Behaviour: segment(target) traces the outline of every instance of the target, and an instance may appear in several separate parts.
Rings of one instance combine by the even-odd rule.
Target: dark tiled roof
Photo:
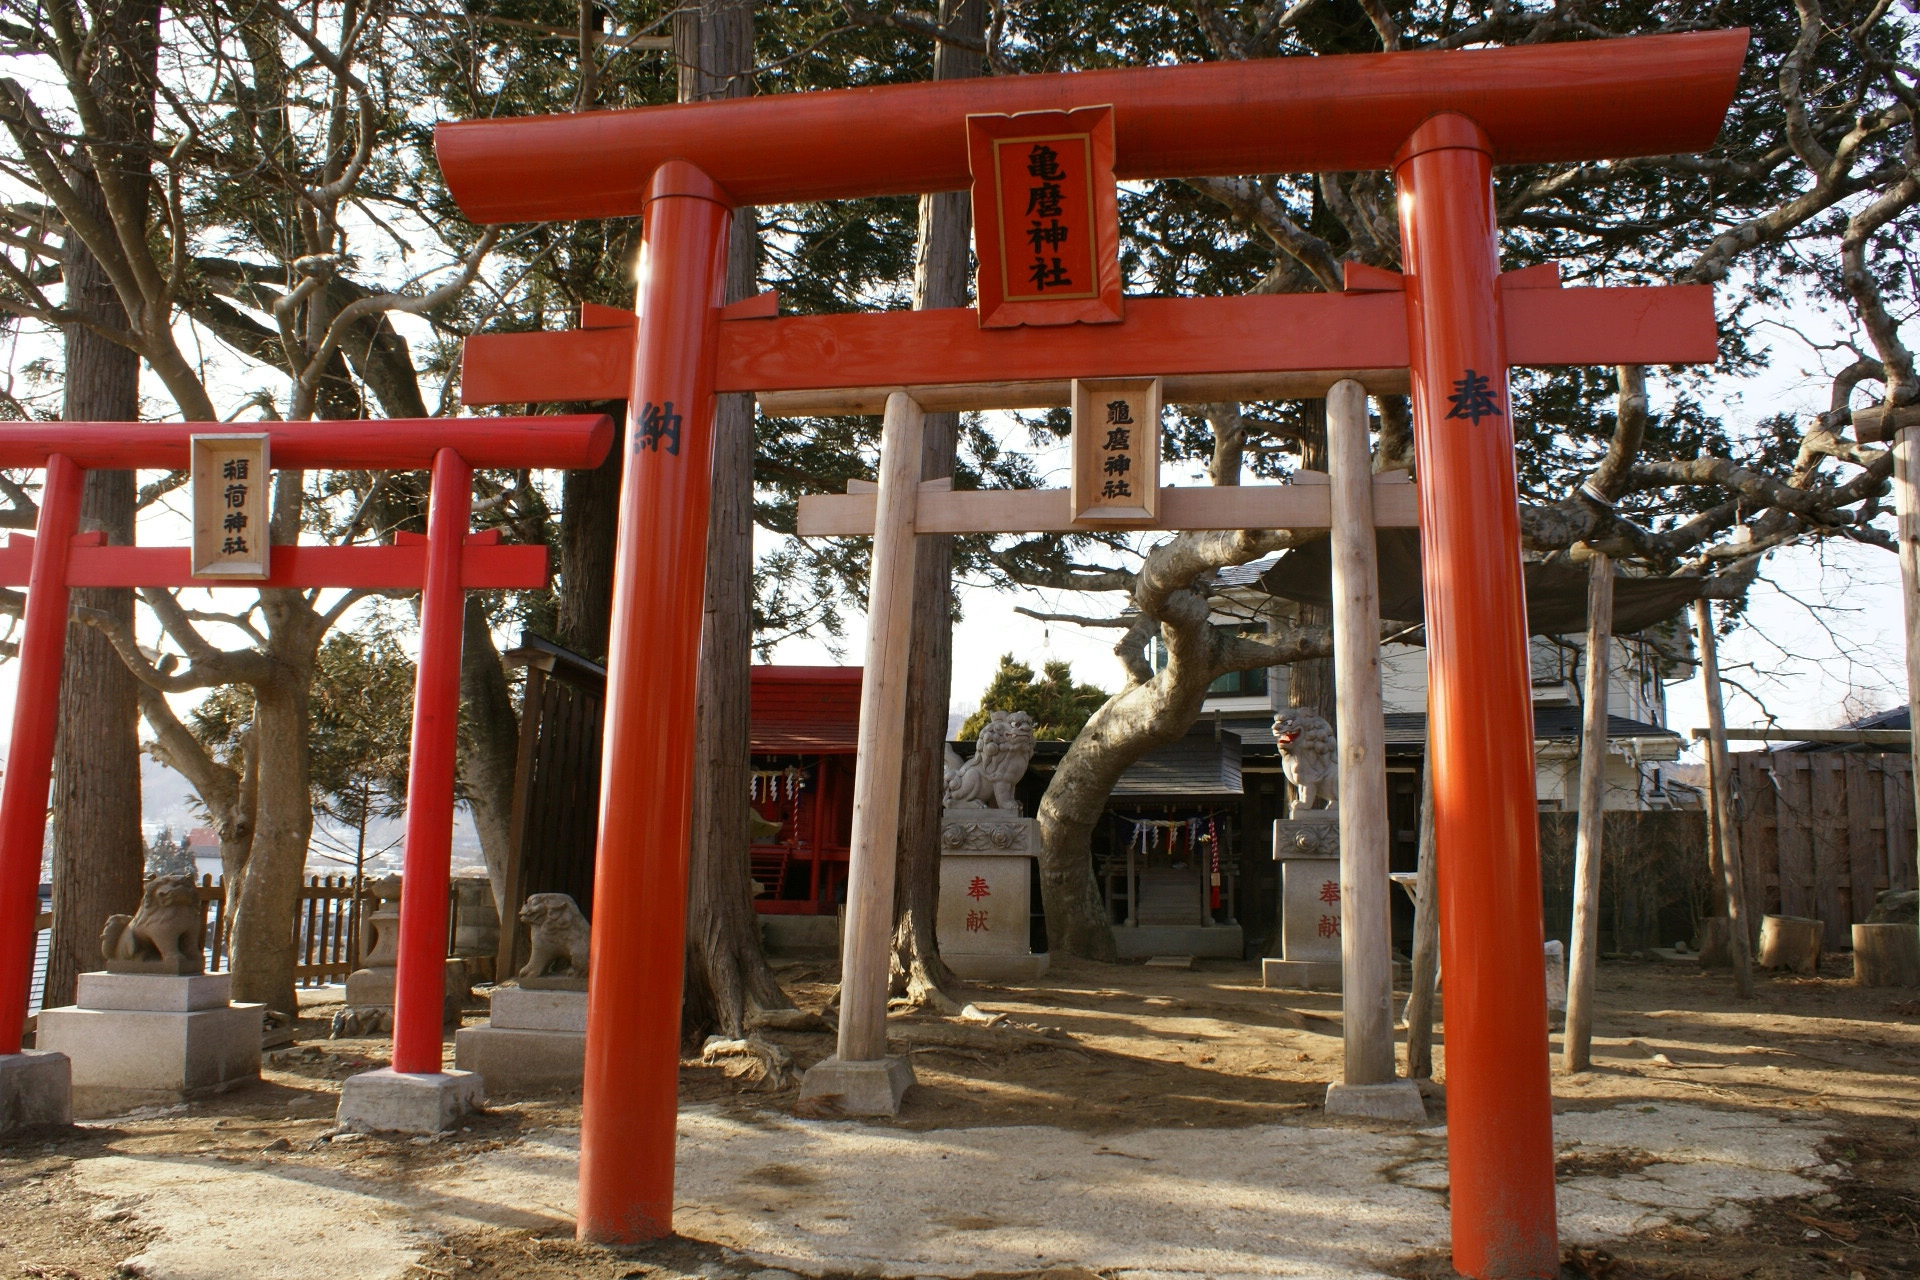
[[[1385,744],[1389,753],[1402,754],[1423,748],[1426,741],[1426,713],[1386,713],[1385,718]],[[1534,711],[1536,740],[1574,740],[1580,737],[1582,712],[1578,707],[1536,707]],[[1278,753],[1269,717],[1251,718],[1226,717],[1222,726],[1239,737],[1249,755],[1265,757]],[[1642,738],[1679,738],[1677,733],[1648,723],[1621,716],[1609,716],[1608,737],[1615,739]]]
[[[1202,720],[1184,739],[1149,752],[1124,773],[1111,794],[1116,801],[1166,797],[1238,799],[1242,794],[1241,740],[1235,733],[1223,731],[1216,735],[1213,724]]]

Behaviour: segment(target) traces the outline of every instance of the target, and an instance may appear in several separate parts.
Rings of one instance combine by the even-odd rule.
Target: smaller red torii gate
[[[497,532],[469,533],[473,469],[598,466],[612,444],[612,422],[606,416],[564,416],[233,424],[76,422],[0,424],[0,467],[45,469],[35,535],[14,535],[0,552],[0,584],[27,586],[14,717],[0,801],[0,1057],[20,1052],[31,980],[35,909],[72,587],[358,587],[422,589],[421,652],[416,679],[395,1011],[393,1070],[408,1073],[441,1073],[443,980],[464,595],[468,589],[538,588],[548,581],[547,547],[499,545]],[[273,462],[279,469],[432,470],[427,535],[399,538],[394,545],[275,547],[267,579],[245,581],[193,576],[185,547],[107,546],[100,534],[76,532],[85,473],[93,469],[186,469],[193,436],[268,434]]]

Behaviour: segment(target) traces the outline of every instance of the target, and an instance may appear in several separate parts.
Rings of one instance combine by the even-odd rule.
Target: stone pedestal
[[[350,973],[346,984],[345,1011],[339,1017],[348,1033],[359,1035],[391,1034],[397,967],[389,963],[369,966]],[[443,1026],[458,1026],[462,1010],[471,994],[468,972],[464,960],[449,957],[445,962]]]
[[[803,1078],[799,1098],[800,1103],[812,1103],[819,1114],[834,1110],[847,1115],[897,1115],[902,1097],[916,1081],[906,1058],[891,1057],[873,1061],[843,1062],[837,1056],[825,1059],[807,1071]]]
[[[1364,1085],[1329,1084],[1324,1107],[1327,1114],[1423,1125],[1427,1119],[1424,1103],[1417,1081],[1395,1080],[1381,1083]]]
[[[494,1092],[527,1092],[580,1088],[583,1078],[587,999],[585,991],[530,990],[504,985],[493,990],[491,1018],[486,1025],[462,1028],[455,1035],[456,1068],[479,1075]]]
[[[29,1049],[14,1054],[0,1055],[0,1139],[30,1129],[49,1126],[64,1127],[72,1124],[71,1067],[69,1060],[62,1053]]]
[[[343,1083],[335,1122],[341,1129],[359,1132],[391,1132],[429,1134],[449,1131],[465,1116],[482,1109],[484,1098],[482,1077],[467,1071],[413,1074],[382,1068],[348,1077]]]
[[[1338,815],[1330,810],[1311,810],[1274,822],[1273,856],[1281,863],[1281,957],[1263,959],[1263,986],[1310,990],[1340,990],[1342,959]]]
[[[937,932],[942,958],[955,973],[966,979],[991,982],[1032,981],[1048,971],[1050,956],[1031,951],[1031,864],[1039,851],[1038,822],[1010,811],[983,809],[944,809],[941,824],[941,885]]]
[[[178,976],[97,972],[79,975],[75,1005],[40,1012],[36,1044],[70,1058],[74,1107],[82,1116],[96,1116],[225,1090],[258,1077],[264,1005],[230,1003],[231,975],[223,973]]]

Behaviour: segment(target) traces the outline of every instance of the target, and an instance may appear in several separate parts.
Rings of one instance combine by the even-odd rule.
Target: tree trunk
[[[1170,592],[1159,629],[1170,650],[1166,667],[1115,695],[1091,716],[1057,767],[1037,811],[1042,841],[1040,876],[1050,949],[1089,959],[1111,961],[1118,958],[1107,911],[1092,871],[1091,835],[1121,774],[1151,749],[1179,740],[1197,718],[1215,673],[1211,664],[1215,641],[1205,592],[1188,587]],[[1143,625],[1132,629],[1115,649],[1133,672],[1140,673],[1146,665],[1137,651],[1150,633]]]
[[[288,671],[287,679],[256,689],[254,732],[258,742],[258,805],[245,880],[235,905],[232,926],[233,1000],[265,1003],[270,1010],[296,1012],[294,923],[312,825],[309,773],[308,713],[311,663],[303,670]]]
[[[1316,713],[1330,725],[1336,723],[1334,659],[1328,657],[1303,660],[1291,665],[1288,686],[1288,705]],[[1302,402],[1303,433],[1301,444],[1301,469],[1324,472],[1327,468],[1325,401],[1316,399]],[[1323,627],[1330,625],[1330,611],[1317,606],[1300,605],[1296,615],[1298,626]]]
[[[944,799],[944,759],[951,688],[952,642],[952,536],[938,535],[917,538],[895,897],[894,990],[919,1005],[945,1006],[954,977],[939,955],[937,933],[940,863],[939,827]],[[967,305],[971,219],[969,193],[962,191],[923,195],[920,200],[914,308],[952,308]],[[924,415],[921,478],[934,479],[952,475],[957,448],[958,413],[943,412]],[[964,36],[979,38],[985,30],[986,0],[941,0],[940,21]],[[974,78],[981,74],[981,55],[942,42],[935,48],[934,79]]]
[[[625,411],[617,402],[603,407],[615,421],[615,441],[603,463],[597,468],[566,471],[562,483],[562,518],[559,534],[560,585],[556,603],[556,638],[561,645],[598,662],[605,659],[609,637],[622,464]]]
[[[509,920],[505,881],[518,744],[518,725],[499,650],[495,645],[482,598],[469,594],[464,612],[461,681],[465,720],[460,740],[460,767],[500,920]]]
[[[68,628],[51,790],[53,927],[43,998],[48,1007],[71,1003],[78,973],[100,967],[100,935],[108,915],[137,909],[144,869],[136,681],[102,630],[73,621]],[[139,360],[137,354],[81,325],[64,326],[65,364],[63,418],[70,421],[136,421],[139,417]],[[152,5],[135,5],[113,23],[148,21],[148,26],[120,31],[119,56],[107,56],[94,79],[113,124],[127,139],[151,134],[151,111],[139,109],[142,84],[151,86],[150,70],[135,64],[153,55]],[[118,331],[128,329],[127,316],[102,266],[76,234],[66,236],[64,271],[66,306]],[[128,545],[133,537],[136,484],[132,471],[94,471],[86,477],[81,513],[83,530],[103,530],[111,544]],[[133,623],[134,593],[128,588],[79,588],[72,593],[75,608],[102,611],[130,629]],[[78,197],[101,222],[107,221],[105,197],[96,173],[76,165],[71,178]],[[133,179],[145,172],[145,162],[122,155]]]
[[[749,817],[750,798],[749,695],[751,661],[753,406],[750,395],[720,396],[715,415],[715,450],[696,730],[696,764],[691,832],[684,1029],[694,1039],[711,1031],[738,1040],[753,1013],[793,1008],[767,966],[752,902]],[[750,94],[752,62],[753,0],[706,0],[675,15],[674,31],[682,100]],[[729,251],[727,300],[750,296],[757,280],[758,240],[753,210],[736,209]]]

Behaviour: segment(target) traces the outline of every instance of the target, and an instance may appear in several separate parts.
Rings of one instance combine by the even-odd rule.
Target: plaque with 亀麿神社
[[[1140,525],[1156,520],[1161,432],[1161,384],[1158,378],[1074,379],[1071,392],[1073,470],[1070,490],[1073,521],[1086,527]]]
[[[191,436],[191,493],[193,528],[191,571],[194,577],[253,580],[269,577],[268,498],[270,487],[269,437],[264,434],[211,434]]]
[[[1112,107],[1101,106],[1075,110],[967,117],[976,257],[978,317],[982,327],[1118,322],[1123,318],[1118,253],[1117,197],[1113,171]]]

